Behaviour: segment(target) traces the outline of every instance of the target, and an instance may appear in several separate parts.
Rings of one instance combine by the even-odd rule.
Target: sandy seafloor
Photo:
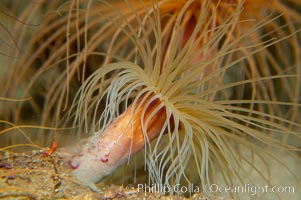
[[[114,199],[193,199],[202,200],[217,199],[221,200],[230,198],[223,197],[222,195],[212,198],[207,197],[201,193],[195,193],[190,197],[186,197],[178,195],[170,196],[171,195],[162,196],[158,193],[152,192],[138,191],[137,188],[124,185],[116,185],[100,183],[97,185],[101,192],[100,194],[92,191],[88,188],[77,181],[72,175],[68,160],[65,160],[60,150],[47,157],[43,153],[43,151],[39,151],[32,151],[27,153],[17,154],[7,154],[1,157],[0,158],[0,199],[107,199],[105,200]],[[295,191],[292,193],[283,193],[278,196],[279,199],[300,200],[301,181],[299,176],[299,183],[294,183]],[[279,182],[275,184],[280,184],[284,185],[287,181],[288,176],[276,167],[273,167],[271,171]],[[265,194],[261,196],[244,195],[241,199],[260,199],[264,200],[269,199],[276,199],[278,198],[274,195]],[[283,157],[283,162],[291,162],[293,166],[293,171],[297,172],[301,165],[300,161],[292,160],[292,158],[287,158]]]
[[[137,188],[124,186],[98,184],[98,187],[102,193],[93,192],[88,188],[75,180],[71,173],[71,169],[68,162],[64,160],[60,153],[55,153],[47,157],[40,151],[32,151],[32,152],[14,155],[7,155],[4,157],[0,158],[0,199],[191,199],[210,199],[202,194],[194,194],[189,198],[181,196],[161,196],[157,193],[142,192],[137,190]]]

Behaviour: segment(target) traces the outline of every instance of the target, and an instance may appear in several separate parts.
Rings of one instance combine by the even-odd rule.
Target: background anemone
[[[56,0],[51,2],[30,3],[21,14],[15,12],[20,12],[14,4],[6,3],[13,8],[5,16],[14,22],[5,37],[11,46],[15,47],[11,55],[17,58],[10,65],[8,75],[4,78],[5,85],[1,92],[4,97],[16,98],[34,96],[33,100],[19,105],[13,114],[9,110],[4,114],[6,119],[14,118],[14,122],[34,115],[39,118],[42,125],[57,126],[71,102],[79,86],[98,66],[114,61],[135,60],[135,47],[133,42],[129,41],[129,37],[122,30],[127,24],[131,24],[133,31],[138,31],[141,24],[137,23],[137,17],[141,18],[153,10],[151,1],[113,1],[109,3],[105,1],[77,1],[65,2]],[[176,23],[180,23],[179,48],[183,46],[191,36],[199,14],[203,15],[202,20],[207,20],[207,27],[203,27],[192,37],[198,37],[202,35],[203,41],[199,41],[199,46],[203,46],[216,27],[223,26],[230,17],[236,16],[236,22],[219,41],[220,45],[225,45],[232,40],[236,40],[245,30],[250,29],[261,20],[267,20],[252,35],[241,40],[236,45],[241,51],[229,55],[229,60],[249,55],[254,50],[260,50],[261,54],[253,54],[246,59],[244,63],[245,67],[235,70],[236,75],[248,78],[289,73],[300,74],[299,69],[300,64],[299,57],[300,35],[297,31],[300,25],[299,3],[294,1],[275,1],[269,6],[264,3],[254,4],[248,1],[159,1],[157,6],[161,14],[162,38],[164,42],[162,53],[166,55],[170,54],[169,40],[174,40],[173,28]],[[269,87],[262,87],[254,93],[238,91],[238,95],[249,95],[253,98],[272,100],[277,99],[297,102],[298,89],[291,89],[290,84],[299,80],[290,81],[282,79],[280,80],[267,80]],[[271,48],[263,48],[264,43],[272,40],[276,40]],[[235,15],[236,10],[241,7],[244,11]],[[292,117],[296,117],[295,108],[291,109]],[[283,48],[287,52],[287,56],[280,55]],[[271,105],[268,105],[269,112],[275,112]],[[21,116],[24,110],[28,112],[28,116]],[[180,14],[183,21],[176,22]],[[218,49],[207,48],[213,53]],[[11,110],[7,105],[1,109]],[[206,34],[203,30],[210,29]],[[285,112],[278,109],[276,112]],[[276,39],[284,38],[280,41]]]
[[[272,4],[257,2],[256,6],[249,1],[207,1],[74,1],[68,2],[54,1],[30,5],[17,19],[23,23],[14,27],[20,35],[7,36],[26,46],[26,52],[17,49],[16,57],[4,78],[5,86],[1,91],[1,97],[21,98],[32,97],[31,100],[10,104],[1,102],[1,118],[16,122],[22,122],[59,127],[75,125],[79,127],[72,133],[79,139],[83,132],[102,132],[131,105],[145,108],[144,113],[153,102],[160,102],[146,118],[141,117],[145,148],[145,157],[150,183],[160,183],[169,185],[195,183],[205,188],[207,184],[224,182],[230,184],[245,183],[249,178],[249,168],[259,175],[266,183],[271,184],[270,167],[267,163],[269,157],[285,169],[290,168],[270,151],[269,147],[291,153],[300,150],[299,118],[300,66],[300,3],[292,1],[272,1]],[[156,114],[161,109],[165,110],[166,117],[156,139],[152,142],[148,140],[148,123],[155,120]],[[31,137],[40,144],[48,143],[53,134],[46,136],[44,128],[40,133]],[[30,15],[43,13],[41,20]],[[30,21],[37,20],[38,24],[30,25],[24,19]],[[35,31],[24,32],[29,27],[34,27]],[[264,169],[256,163],[264,163]],[[63,140],[65,136],[60,134],[59,138]],[[131,117],[135,118],[135,110]]]

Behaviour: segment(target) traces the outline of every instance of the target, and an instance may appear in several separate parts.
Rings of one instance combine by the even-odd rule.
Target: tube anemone
[[[129,6],[136,21],[128,21],[128,17],[121,17],[111,23],[120,26],[120,34],[124,33],[134,45],[129,51],[134,53],[135,60],[131,62],[118,62],[102,65],[83,83],[72,105],[70,116],[90,130],[95,133],[80,152],[73,157],[70,165],[74,168],[73,175],[92,189],[98,190],[94,184],[112,172],[143,148],[150,182],[160,185],[174,186],[183,182],[191,183],[188,169],[194,168],[197,176],[197,183],[205,190],[210,183],[219,183],[224,182],[229,185],[244,183],[243,174],[247,173],[245,165],[255,171],[270,185],[270,179],[255,162],[255,158],[265,163],[270,156],[281,165],[287,167],[265,148],[272,147],[288,152],[301,151],[298,147],[283,141],[283,137],[300,140],[300,134],[294,131],[301,126],[296,122],[283,118],[277,110],[268,108],[269,104],[273,108],[284,106],[298,108],[299,104],[292,102],[281,102],[274,98],[262,98],[272,80],[289,80],[300,79],[296,73],[287,74],[247,76],[229,78],[235,70],[244,72],[249,58],[266,51],[267,48],[282,41],[282,39],[265,42],[248,43],[246,39],[257,35],[259,29],[270,23],[274,23],[273,19],[265,19],[256,23],[239,35],[228,40],[229,34],[241,23],[239,19],[244,4],[240,3],[225,20],[223,24],[213,27],[212,23],[219,10],[215,9],[213,13],[207,11],[211,4],[207,4],[195,18],[193,28],[188,35],[184,30],[185,43],[181,42],[183,38],[182,23],[186,18],[186,12],[192,4],[192,0],[173,20],[172,34],[167,37],[164,24],[161,19],[170,16],[161,14],[160,3],[154,3],[150,9],[141,5],[147,15],[140,17],[140,10]],[[235,95],[238,89],[244,88],[253,95]],[[244,154],[249,150],[253,156]],[[102,108],[103,101],[106,107]]]
[[[267,148],[275,148],[290,154],[301,151],[299,147],[291,142],[300,143],[299,123],[300,111],[299,97],[300,87],[300,13],[293,6],[300,7],[300,3],[296,1],[285,2],[277,0],[267,2],[257,1],[225,1],[210,0],[202,1],[90,1],[72,1],[62,4],[59,0],[48,3],[55,12],[46,12],[45,17],[28,43],[30,52],[20,52],[20,57],[13,65],[6,80],[6,85],[1,92],[1,98],[32,97],[31,101],[7,108],[11,113],[5,112],[4,116],[18,121],[22,119],[21,113],[28,110],[40,119],[39,123],[45,125],[60,126],[67,125],[71,122],[80,127],[77,133],[86,132],[93,134],[79,151],[73,155],[70,163],[75,177],[94,190],[98,191],[96,183],[143,150],[150,183],[171,186],[194,183],[202,187],[205,193],[211,193],[205,188],[211,183],[232,185],[248,181],[248,170],[255,171],[267,184],[271,185],[270,168],[267,163],[270,157],[285,169],[290,168],[270,152]],[[30,18],[29,7],[22,16]],[[36,10],[43,11],[42,4],[37,4]],[[257,165],[258,160],[264,164],[265,169]],[[24,37],[21,33],[17,41],[23,41]]]

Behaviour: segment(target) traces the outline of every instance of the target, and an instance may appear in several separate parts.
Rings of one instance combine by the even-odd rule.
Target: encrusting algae
[[[84,131],[92,134],[72,156],[68,156],[75,177],[94,191],[101,191],[95,184],[112,173],[120,166],[127,163],[140,152],[142,152],[147,173],[146,183],[169,186],[193,184],[199,186],[206,195],[212,196],[207,185],[216,184],[234,185],[254,182],[250,177],[250,170],[261,178],[265,184],[271,185],[270,167],[267,163],[270,159],[299,179],[271,150],[283,151],[299,160],[300,126],[300,38],[301,4],[297,1],[282,1],[278,0],[264,1],[220,1],[214,0],[196,1],[95,1],[91,1],[54,2],[44,4],[58,12],[48,12],[40,22],[37,35],[29,38],[28,46],[31,52],[22,53],[9,71],[9,80],[1,92],[1,97],[14,98],[33,98],[16,104],[1,104],[7,109],[1,115],[6,120],[22,121],[28,115],[22,115],[25,111],[38,117],[41,126],[68,127],[75,125],[71,131],[76,138],[81,138]],[[229,195],[242,198],[241,194],[232,193]],[[35,139],[44,133],[42,128],[38,136],[31,136]],[[59,140],[69,135],[59,134]]]

